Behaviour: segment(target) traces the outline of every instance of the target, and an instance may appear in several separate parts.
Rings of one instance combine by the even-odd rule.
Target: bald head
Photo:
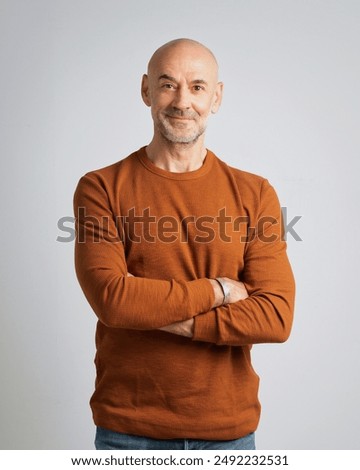
[[[152,56],[148,64],[148,69],[147,69],[149,77],[160,68],[163,63],[166,63],[169,58],[181,58],[184,54],[186,55],[202,61],[206,63],[210,73],[214,74],[217,81],[218,77],[218,63],[212,51],[199,42],[191,39],[181,38],[167,42],[156,50]]]
[[[218,64],[213,54],[207,47],[196,41],[188,39],[176,39],[165,44],[155,51],[149,62],[147,75],[143,75],[141,90],[143,100],[146,105],[150,107],[154,123],[154,141],[159,142],[163,138],[168,144],[195,145],[198,141],[202,143],[209,114],[217,112],[221,102],[222,94],[222,83],[218,81]]]

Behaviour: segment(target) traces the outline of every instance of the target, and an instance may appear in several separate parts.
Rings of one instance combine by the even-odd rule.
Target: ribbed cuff
[[[194,322],[193,341],[202,341],[206,342],[217,343],[218,339],[217,322],[216,311],[214,310],[209,311],[209,312],[199,315],[194,318]]]
[[[208,312],[211,308],[215,301],[215,297],[214,290],[209,280],[205,278],[189,281],[186,286],[188,287],[190,296],[189,297],[191,304],[191,310],[197,315],[200,313]]]

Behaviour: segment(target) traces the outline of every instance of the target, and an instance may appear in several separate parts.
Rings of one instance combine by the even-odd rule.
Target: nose
[[[190,109],[191,105],[191,96],[190,92],[187,87],[178,87],[175,94],[174,95],[173,104],[172,102],[173,107],[179,110],[185,110]]]

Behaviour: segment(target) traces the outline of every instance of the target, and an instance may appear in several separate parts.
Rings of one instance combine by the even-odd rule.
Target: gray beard
[[[183,144],[187,145],[190,144],[194,144],[198,140],[201,135],[203,135],[206,129],[205,127],[192,132],[187,135],[180,136],[173,132],[171,128],[165,120],[161,120],[158,127],[161,134],[166,141],[175,144]]]

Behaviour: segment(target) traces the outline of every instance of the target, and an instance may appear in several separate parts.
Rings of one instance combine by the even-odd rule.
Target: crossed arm
[[[229,291],[226,304],[234,303],[238,301],[246,299],[249,296],[245,286],[242,282],[229,279],[225,277],[223,280],[227,284]],[[194,318],[190,318],[190,319],[173,323],[160,328],[158,329],[170,333],[191,338],[193,337],[194,323]],[[211,308],[215,308],[223,304],[223,292],[218,281],[212,279],[208,279],[214,290],[214,302]],[[127,277],[133,277],[132,273],[128,273]]]
[[[294,282],[291,269],[286,255],[286,244],[281,238],[280,222],[269,228],[279,232],[272,242],[264,242],[256,238],[247,244],[242,281],[226,279],[231,291],[228,302],[223,306],[223,294],[217,281],[205,278],[188,281],[151,279],[129,275],[124,250],[104,186],[91,174],[80,180],[74,199],[77,233],[78,237],[75,246],[75,263],[78,279],[88,301],[101,322],[110,327],[145,330],[161,330],[191,338],[197,341],[205,341],[221,345],[241,346],[247,344],[285,341],[290,334],[294,303]],[[269,202],[264,210],[276,220],[280,219],[280,206],[272,187],[268,183],[264,191]],[[86,208],[87,217],[91,217],[90,224],[77,210],[82,207]],[[95,221],[108,221],[105,229]],[[84,236],[84,240],[80,240],[80,235]]]
[[[234,303],[245,299],[248,297],[248,293],[243,283],[239,281],[232,280],[228,278],[222,278],[226,283],[229,289],[229,293],[228,298],[226,304]],[[164,327],[159,329],[170,333],[188,337],[191,338],[193,337],[194,329],[194,318],[183,321],[173,323]],[[215,298],[212,308],[215,308],[223,305],[223,292],[219,284],[216,280],[210,279],[209,280],[214,290],[214,294]]]

